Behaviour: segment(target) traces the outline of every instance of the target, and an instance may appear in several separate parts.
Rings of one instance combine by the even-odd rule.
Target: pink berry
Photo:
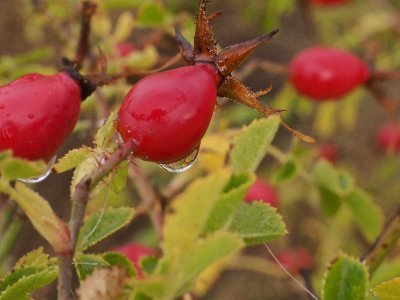
[[[356,56],[349,52],[340,49],[321,47],[314,47],[301,52],[290,62],[289,71],[290,80],[292,84],[298,92],[317,101],[335,100],[345,95],[355,88],[364,83],[369,78],[369,69],[367,65]]]
[[[136,271],[138,279],[139,278],[143,278],[144,276],[143,272],[140,266],[140,260],[145,257],[147,256],[158,257],[157,253],[154,249],[144,245],[136,243],[130,243],[116,248],[112,250],[119,253],[120,253],[126,256],[132,263]]]
[[[81,89],[78,83],[66,73],[61,72],[57,74],[48,76],[37,74],[32,74],[26,75],[13,82],[1,87],[0,88],[0,150],[11,149],[15,156],[31,160],[37,160],[41,159],[48,160],[54,155],[70,134],[78,120],[80,111],[81,99]]]
[[[279,198],[277,193],[274,187],[268,183],[260,179],[257,179],[253,185],[251,186],[246,195],[244,199],[245,202],[260,201],[261,201],[274,207],[278,207],[279,202]]]
[[[118,117],[117,128],[124,141],[133,140],[137,142],[136,156],[142,159],[159,163],[170,163],[178,161],[189,155],[199,146],[201,139],[204,135],[212,118],[217,94],[217,73],[210,64],[201,64],[192,66],[187,66],[151,75],[141,80],[133,86],[126,96],[119,111]]]
[[[377,142],[380,148],[386,151],[392,149],[398,151],[400,150],[400,124],[394,123],[390,123],[385,125],[378,131],[376,136]]]
[[[313,261],[311,256],[306,249],[302,247],[280,251],[277,255],[279,261],[290,273],[297,276],[302,269],[311,269],[313,265]]]
[[[319,158],[324,159],[328,161],[333,163],[337,161],[338,157],[337,149],[336,148],[333,144],[325,143],[320,145],[319,146],[317,149],[317,154]]]
[[[133,45],[130,43],[124,42],[122,43],[117,44],[117,49],[120,56],[125,57],[134,52],[138,49]]]

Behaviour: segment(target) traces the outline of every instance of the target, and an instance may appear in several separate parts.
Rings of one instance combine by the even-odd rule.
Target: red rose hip
[[[79,83],[73,79],[67,73],[61,72],[57,74],[48,76],[37,74],[32,74],[26,75],[7,85],[0,87],[0,150],[11,149],[15,156],[31,160],[36,160],[40,159],[49,160],[55,153],[72,131],[79,117],[81,101],[81,91]]]
[[[126,256],[132,263],[136,271],[138,278],[143,278],[143,272],[141,269],[140,264],[140,260],[146,256],[150,256],[157,257],[157,253],[154,249],[144,245],[136,243],[130,243],[123,246],[115,248],[114,251],[122,254]]]
[[[118,115],[117,129],[124,141],[134,140],[138,144],[134,155],[142,159],[164,164],[179,161],[193,152],[198,146],[207,129],[213,114],[217,92],[217,75],[212,66],[207,64],[201,64],[192,66],[187,66],[159,73],[146,77],[134,85],[125,97]]]
[[[318,101],[334,100],[345,95],[358,86],[364,83],[369,78],[369,69],[367,65],[357,57],[351,53],[339,49],[331,48],[318,47],[305,50],[297,55],[292,61],[289,67],[289,72],[290,80],[295,89],[300,93]]]
[[[379,129],[376,136],[377,142],[380,148],[386,151],[391,149],[396,151],[400,151],[400,124],[394,123],[390,123],[383,126],[383,127]]]
[[[253,185],[251,186],[246,195],[244,199],[245,201],[246,202],[261,201],[274,207],[278,207],[279,202],[279,198],[277,193],[274,187],[268,183],[260,179],[257,179]]]
[[[278,260],[290,273],[297,276],[302,269],[311,269],[313,265],[313,260],[310,254],[305,248],[301,247],[297,247],[297,248],[280,251],[277,255]]]
[[[333,144],[327,143],[322,143],[324,144],[320,144],[317,149],[317,154],[318,158],[327,160],[328,161],[333,163],[337,161],[338,157],[337,149],[336,148]]]

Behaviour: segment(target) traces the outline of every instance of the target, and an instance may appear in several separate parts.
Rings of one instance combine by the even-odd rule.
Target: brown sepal
[[[194,54],[195,60],[210,60],[217,55],[217,50],[216,41],[211,27],[209,23],[209,18],[207,15],[206,6],[207,0],[199,0],[199,11],[197,17],[196,24],[196,28],[194,40]]]
[[[194,63],[194,50],[192,45],[186,40],[181,31],[178,27],[175,27],[175,33],[176,39],[178,43],[180,52],[181,55],[188,65],[193,65]]]
[[[272,115],[278,113],[282,112],[282,110],[267,108],[260,102],[257,98],[267,93],[271,90],[271,87],[262,90],[258,92],[253,92],[239,80],[231,75],[228,75],[225,79],[221,85],[218,90],[218,96],[229,98],[235,101],[254,109],[258,111],[262,114],[267,117]]]
[[[256,38],[252,40],[230,46],[227,47],[222,50],[218,54],[214,59],[214,63],[217,67],[219,71],[220,75],[224,77],[228,75],[233,71],[257,48],[271,39],[280,30],[276,29],[265,35]]]

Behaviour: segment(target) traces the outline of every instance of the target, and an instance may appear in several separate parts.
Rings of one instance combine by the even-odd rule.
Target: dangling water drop
[[[25,183],[38,183],[44,180],[49,176],[54,165],[57,157],[55,156],[49,160],[46,171],[38,177],[32,178],[19,178],[18,180]]]
[[[186,157],[183,159],[176,162],[171,163],[167,164],[159,164],[161,167],[168,171],[172,173],[180,173],[186,171],[192,167],[197,157],[199,151],[199,147],[198,146],[195,150]]]

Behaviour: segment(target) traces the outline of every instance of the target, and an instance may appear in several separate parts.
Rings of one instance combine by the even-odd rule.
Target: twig
[[[312,40],[315,41],[317,37],[315,22],[313,16],[311,9],[310,2],[309,0],[298,0],[298,4],[303,22],[306,35]]]
[[[314,296],[315,294],[315,293],[312,281],[311,274],[311,270],[309,269],[301,269],[300,268],[299,273],[303,279],[303,280],[308,291],[310,291]],[[308,294],[310,298],[311,299],[315,299],[310,295]]]
[[[136,145],[134,142],[127,142],[119,150],[114,153],[90,175],[84,177],[76,186],[71,198],[72,202],[72,208],[70,220],[70,234],[71,238],[70,243],[70,250],[66,253],[58,253],[59,276],[58,287],[58,300],[71,300],[71,295],[73,267],[73,259],[78,238],[80,229],[83,224],[87,203],[89,198],[89,194],[103,178],[113,171],[116,166],[117,166],[131,154]]]
[[[400,208],[396,214],[388,223],[378,237],[376,241],[372,245],[368,251],[360,260],[365,261],[369,268],[370,275],[372,275],[379,266],[383,260],[392,250],[400,238]]]
[[[242,80],[248,77],[255,71],[258,69],[262,69],[263,71],[281,75],[286,75],[288,71],[287,70],[287,66],[282,64],[272,62],[263,60],[253,59],[242,67],[241,70],[236,72],[236,76]]]
[[[129,70],[125,72],[118,75],[116,76],[122,77],[139,76],[143,76],[148,75],[162,71],[170,67],[179,62],[182,58],[181,54],[177,52],[177,54],[165,62],[164,64],[157,68],[149,70]]]
[[[4,234],[5,232],[8,225],[9,225],[17,211],[18,206],[16,202],[14,201],[7,201],[8,197],[2,194],[1,197],[4,197],[4,207],[1,208],[0,223],[0,239]]]
[[[142,201],[142,205],[147,209],[147,212],[157,234],[160,241],[162,238],[162,225],[163,221],[162,208],[161,202],[159,196],[153,188],[144,172],[142,171],[140,167],[131,162],[129,165],[128,173],[138,192],[140,196]]]
[[[2,268],[5,260],[8,256],[13,248],[16,242],[20,232],[24,223],[23,218],[22,220],[21,216],[16,213],[13,220],[9,225],[2,236],[1,242],[0,245],[0,271]]]
[[[95,13],[97,8],[97,4],[89,0],[83,2],[81,17],[81,29],[80,33],[79,40],[75,56],[75,66],[76,70],[81,69],[82,65],[87,53],[89,45],[89,40],[91,29],[91,18]]]

